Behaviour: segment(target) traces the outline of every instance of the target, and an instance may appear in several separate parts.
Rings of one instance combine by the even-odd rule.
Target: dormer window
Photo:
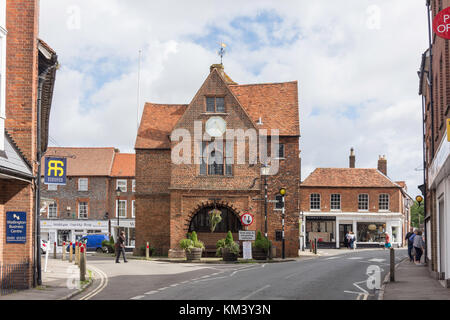
[[[224,113],[225,111],[225,107],[224,98],[222,97],[206,97],[206,112],[211,113]]]

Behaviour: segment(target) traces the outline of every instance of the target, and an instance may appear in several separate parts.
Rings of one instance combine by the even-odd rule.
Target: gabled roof
[[[67,147],[49,147],[44,156],[52,156],[67,157],[67,176],[110,176],[113,164],[114,156],[117,150],[113,147],[101,148],[83,148],[73,147],[75,148]],[[40,174],[44,175],[44,165]]]
[[[366,188],[375,187],[391,187],[402,188],[400,186],[391,180],[377,169],[346,168],[316,168],[305,180],[301,185],[303,187],[362,187]]]
[[[298,97],[298,81],[278,83],[239,85],[230,78],[224,71],[222,65],[212,65],[210,69],[211,73],[217,71],[228,87],[230,91],[236,98],[257,129],[278,129],[280,136],[300,136]],[[135,149],[170,149],[169,137],[173,129],[185,112],[189,105],[183,104],[164,104],[146,103],[144,109],[136,140]],[[263,124],[258,124],[260,119]]]
[[[110,176],[114,177],[134,177],[135,175],[135,154],[116,153],[114,159],[112,168]]]
[[[229,87],[254,122],[258,123],[261,118],[262,125],[256,125],[261,129],[278,129],[280,136],[300,136],[299,117],[298,94],[298,84],[296,80],[292,82],[242,85],[230,85]]]
[[[162,104],[146,103],[144,109],[136,140],[135,149],[170,149],[169,137],[175,125],[184,113],[188,106],[189,105],[178,105]]]

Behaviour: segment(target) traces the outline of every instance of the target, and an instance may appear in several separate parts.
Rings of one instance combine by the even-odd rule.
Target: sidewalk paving
[[[45,262],[45,256],[43,256],[41,261],[42,271],[42,286],[9,294],[4,296],[0,296],[0,300],[64,300],[75,294],[84,290],[90,285],[91,281],[89,281],[83,285],[78,290],[73,284],[79,281],[79,267],[73,263],[59,259],[49,258],[46,272],[44,272]],[[86,276],[87,280],[89,279],[89,272]]]
[[[384,290],[383,300],[450,300],[450,290],[443,287],[438,281],[431,278],[428,270],[425,265],[416,265],[407,259],[399,264],[395,272],[395,282],[388,282]]]

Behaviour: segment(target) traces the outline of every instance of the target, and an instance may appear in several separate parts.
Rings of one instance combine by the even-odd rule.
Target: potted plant
[[[197,237],[197,235],[195,231],[193,231],[190,236],[180,241],[180,247],[185,250],[187,260],[190,261],[196,260],[200,260],[204,249],[205,248],[203,242],[199,241]]]
[[[228,231],[227,236],[225,239],[220,239],[222,240],[217,241],[216,246],[217,249],[216,254],[218,256],[222,256],[224,261],[237,261],[237,260],[239,253],[239,245],[233,240],[233,236],[231,232],[232,231]]]
[[[270,242],[267,238],[263,237],[260,231],[258,231],[257,234],[255,242],[253,243],[252,250],[252,255],[255,260],[266,260],[268,256],[270,246]]]

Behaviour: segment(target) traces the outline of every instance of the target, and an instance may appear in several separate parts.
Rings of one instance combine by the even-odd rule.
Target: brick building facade
[[[447,137],[448,131],[447,122],[450,115],[450,62],[449,41],[438,36],[432,31],[430,23],[430,46],[423,55],[419,72],[419,93],[422,97],[424,144],[424,168],[426,168],[424,175],[425,187],[423,191],[425,198],[425,221],[424,228],[427,243],[426,254],[429,270],[434,278],[442,280],[443,285],[450,286],[450,212],[448,204],[450,200],[450,181],[448,174],[450,167],[450,143]],[[432,22],[438,13],[445,9],[450,7],[450,0],[432,0],[427,2],[429,6],[430,22]]]
[[[133,188],[135,159],[134,154],[123,154],[113,148],[72,148],[50,147],[45,156],[67,157],[67,180],[66,185],[45,185],[42,195],[41,210],[42,214],[41,225],[41,236],[52,243],[56,241],[59,251],[64,242],[76,241],[84,235],[96,233],[117,235],[117,225],[127,233],[127,246],[134,247],[134,216],[133,212],[134,194]],[[120,195],[117,194],[117,187],[120,187]]]
[[[298,95],[297,82],[247,85],[238,85],[225,73],[222,65],[212,65],[210,73],[189,105],[167,105],[148,103],[145,106],[135,146],[136,153],[136,241],[138,246],[149,242],[161,253],[170,255],[179,249],[179,242],[189,231],[197,231],[200,240],[204,241],[207,247],[214,247],[217,240],[225,237],[226,231],[232,231],[236,241],[238,231],[244,228],[239,220],[243,213],[250,212],[255,216],[255,222],[247,229],[264,231],[264,213],[262,188],[261,163],[252,164],[247,156],[244,162],[227,163],[226,159],[232,155],[237,159],[237,142],[233,141],[234,148],[214,146],[214,139],[209,134],[203,135],[211,121],[217,121],[223,124],[223,130],[218,136],[224,137],[233,130],[253,130],[259,135],[267,130],[268,139],[274,139],[274,129],[279,130],[279,150],[273,150],[279,163],[279,172],[267,178],[269,198],[273,200],[281,187],[285,187],[288,191],[286,198],[286,256],[298,256],[298,242],[299,236],[298,223],[299,205],[298,188],[300,180]],[[174,164],[172,151],[178,147],[178,138],[171,142],[170,135],[181,131],[194,138],[186,144],[191,147],[192,153],[186,156],[186,163]],[[281,254],[281,243],[275,236],[281,229],[281,211],[274,211],[273,203],[268,205],[268,235],[277,249],[277,256]],[[214,232],[209,232],[208,212],[214,208],[221,210],[223,219]],[[244,140],[246,152],[252,149],[248,138]]]
[[[26,274],[20,275],[22,283],[21,288],[36,284],[36,258],[39,246],[36,242],[35,203],[35,179],[37,168],[38,152],[47,150],[48,124],[57,64],[57,54],[44,42],[38,38],[39,1],[33,0],[14,1],[10,0],[1,0],[0,5],[0,78],[0,241],[0,282],[2,286],[11,280],[4,271],[3,267],[14,264],[25,264]],[[26,230],[24,243],[16,243],[14,237],[7,237],[8,223],[7,218],[8,212],[22,212],[26,218]],[[37,127],[40,122],[40,145],[38,145]],[[42,98],[38,104],[38,95]],[[17,282],[8,285],[16,286]]]
[[[363,169],[355,167],[355,155],[352,148],[349,168],[319,168],[310,174],[301,185],[301,200],[303,240],[305,247],[310,246],[310,241],[317,239],[320,247],[344,247],[346,234],[352,230],[356,236],[356,243],[358,247],[377,247],[384,244],[386,231],[390,236],[392,246],[402,246],[404,242],[403,237],[409,230],[410,214],[409,209],[413,200],[407,195],[405,182],[394,182],[387,175],[387,161],[385,157],[379,157],[377,169]]]

